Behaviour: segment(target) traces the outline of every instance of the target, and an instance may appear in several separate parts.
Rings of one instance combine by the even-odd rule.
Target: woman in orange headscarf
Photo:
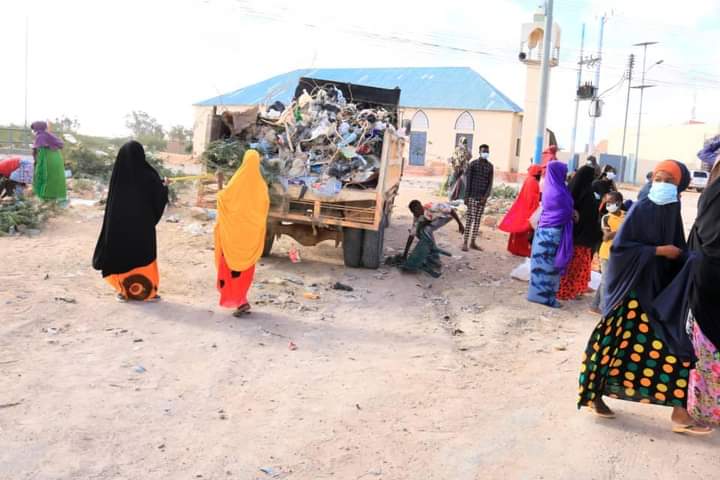
[[[224,307],[235,308],[234,316],[238,316],[251,310],[246,296],[253,280],[256,262],[262,255],[264,244],[269,203],[269,197],[267,185],[261,174],[260,167],[260,157],[257,151],[251,149],[245,153],[242,165],[233,176],[225,188],[219,193],[217,198],[218,216],[215,232],[215,256],[218,275],[217,287],[220,293],[220,305]]]
[[[528,169],[528,175],[514,203],[500,224],[499,229],[510,234],[507,248],[510,253],[517,256],[529,257],[531,253],[531,246],[530,239],[533,229],[530,223],[530,218],[537,209],[540,202],[540,189],[539,182],[543,168],[539,165],[531,165]]]

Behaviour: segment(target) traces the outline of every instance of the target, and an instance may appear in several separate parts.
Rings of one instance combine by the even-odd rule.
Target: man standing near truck
[[[467,183],[464,201],[467,207],[467,217],[464,236],[463,251],[468,251],[468,246],[475,250],[483,250],[476,244],[476,238],[479,232],[480,223],[485,206],[492,190],[494,175],[494,167],[489,161],[489,147],[486,143],[479,147],[480,157],[470,163],[467,173]]]

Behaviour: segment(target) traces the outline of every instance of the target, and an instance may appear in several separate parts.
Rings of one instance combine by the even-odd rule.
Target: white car
[[[691,181],[689,187],[694,189],[699,192],[703,191],[707,185],[709,177],[709,172],[704,171],[700,170],[692,170],[691,173]]]

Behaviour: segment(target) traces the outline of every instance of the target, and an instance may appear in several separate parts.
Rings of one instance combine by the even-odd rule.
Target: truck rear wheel
[[[263,251],[262,253],[262,257],[266,257],[270,256],[274,242],[275,238],[275,234],[274,229],[272,224],[267,224],[266,231]]]
[[[382,264],[384,249],[384,233],[387,221],[387,217],[384,217],[377,231],[365,231],[362,255],[362,266],[369,269],[377,269]]]
[[[359,268],[361,265],[363,256],[364,230],[353,228],[343,228],[343,247],[344,263],[346,267],[355,268]]]

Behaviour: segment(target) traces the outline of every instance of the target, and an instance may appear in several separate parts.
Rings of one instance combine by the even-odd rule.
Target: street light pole
[[[550,68],[552,60],[552,48],[553,8],[553,0],[545,0],[545,26],[543,34],[543,56],[541,60],[541,76],[540,93],[538,115],[537,130],[535,142],[535,147],[534,164],[540,164],[544,142],[548,96],[550,75]]]
[[[600,77],[602,61],[602,54],[604,34],[604,28],[607,21],[607,16],[603,15],[600,20],[599,42],[598,45],[597,61],[594,86],[599,92]],[[589,138],[589,142],[587,146],[587,153],[591,153],[595,146],[595,136],[597,117],[593,116],[591,122]]]
[[[621,160],[625,154],[625,150],[627,129],[630,99],[632,84],[632,76],[634,67],[635,59],[634,54],[630,54],[628,62],[628,69],[627,76],[628,84],[626,104],[624,123],[622,144],[621,151]]]
[[[576,146],[576,141],[578,120],[580,100],[576,92],[574,120],[572,131],[570,152],[571,156],[571,161],[574,161]],[[585,27],[585,23],[582,23],[581,37],[580,58],[578,63],[577,86],[577,90],[580,89],[582,77],[582,70],[584,63],[583,55],[584,51]]]
[[[639,160],[639,149],[640,143],[643,108],[644,89],[655,86],[653,85],[646,85],[645,82],[646,69],[647,49],[648,46],[657,44],[658,42],[642,42],[633,46],[643,46],[643,64],[641,85],[632,88],[640,89],[640,101],[638,117],[638,124],[636,140],[635,159],[635,171],[637,171]]]

